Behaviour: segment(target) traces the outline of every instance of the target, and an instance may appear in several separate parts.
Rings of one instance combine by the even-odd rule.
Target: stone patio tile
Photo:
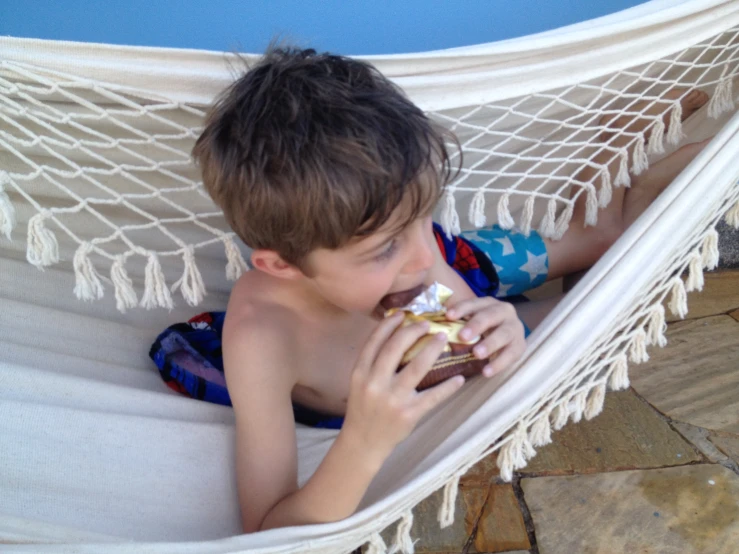
[[[735,462],[739,464],[739,436],[727,437],[729,436],[711,436],[710,439],[716,446]]]
[[[705,272],[704,277],[704,287],[701,292],[695,291],[688,294],[688,311],[687,319],[695,319],[715,315],[723,314],[739,308],[739,270],[724,270],[715,272]],[[666,309],[667,321],[680,321],[680,317],[674,316]]]
[[[492,483],[495,478],[499,475],[499,469],[497,466],[497,459],[498,451],[496,450],[480,460],[467,471],[460,479],[461,486],[481,486],[486,487]]]
[[[439,508],[443,498],[443,489],[436,491],[413,509],[413,524],[411,528],[411,537],[415,542],[415,552],[420,553],[457,553],[462,551],[471,533],[478,516],[482,510],[487,488],[472,487],[467,489],[460,489],[455,502],[455,520],[451,526],[441,529],[437,518]],[[397,524],[393,524],[381,533],[386,544],[389,548],[395,539]]]
[[[736,320],[739,321],[739,309],[727,314],[729,315]]]
[[[511,484],[494,484],[483,486],[460,486],[455,504],[455,518],[452,525],[444,529],[440,529],[437,517],[443,494],[442,490],[437,491],[414,508],[414,518],[410,536],[415,542],[415,553],[457,553],[462,552],[479,519],[479,525],[475,540],[468,552],[495,553],[530,547],[528,536],[520,509]],[[380,533],[388,548],[395,539],[396,524]]]
[[[553,443],[538,449],[537,454],[521,472],[554,475],[600,472],[627,469],[658,467],[685,464],[702,460],[695,451],[679,434],[672,430],[665,420],[631,391],[607,393],[603,412],[591,420],[565,426],[561,431],[552,432]]]
[[[651,360],[647,363],[630,367],[630,377],[633,388],[658,410],[674,419],[709,429],[739,433],[739,322],[726,315],[670,324],[666,334],[669,343],[665,349],[655,348],[649,350]]]
[[[474,549],[470,552],[489,553],[508,552],[512,549],[527,549],[531,547],[522,514],[512,486],[508,484],[495,484],[490,487],[488,497],[483,509],[474,541]]]
[[[703,464],[669,468],[559,477],[524,478],[521,482],[525,498],[533,520],[540,554],[604,554],[627,553],[652,554],[736,554],[739,543],[739,476],[721,466]]]
[[[710,435],[710,431],[705,429],[681,422],[674,422],[673,427],[687,440],[692,444],[705,456],[712,462],[719,463],[726,460],[727,456],[718,449],[709,439]]]

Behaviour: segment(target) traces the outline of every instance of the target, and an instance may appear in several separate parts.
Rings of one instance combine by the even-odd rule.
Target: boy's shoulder
[[[237,281],[232,290],[227,307],[223,331],[223,343],[225,367],[227,375],[230,369],[229,358],[233,357],[244,360],[238,367],[264,367],[279,362],[281,367],[295,367],[290,362],[297,353],[294,348],[299,323],[295,312],[278,300],[276,295],[256,271],[246,273]],[[274,363],[264,364],[268,361]]]

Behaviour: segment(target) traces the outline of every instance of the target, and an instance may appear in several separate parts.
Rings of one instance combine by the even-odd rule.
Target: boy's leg
[[[632,177],[632,186],[614,188],[612,199],[608,206],[598,212],[598,224],[590,228],[585,228],[585,193],[578,198],[568,230],[559,241],[544,239],[549,259],[549,270],[548,279],[554,279],[589,268],[598,260],[623,232],[685,167],[705,145],[706,141],[687,145],[652,166],[638,177]],[[707,102],[708,96],[700,91],[693,91],[680,101],[685,119]],[[620,118],[608,124],[612,127],[623,127],[630,132],[642,130],[649,124],[649,120]],[[597,170],[588,166],[577,175],[578,181],[589,181],[594,178]],[[627,136],[617,136],[609,143],[618,149],[623,146],[633,137]],[[603,165],[614,155],[610,152],[603,152],[594,158],[595,164]],[[618,168],[618,159],[610,163],[608,168],[613,181]],[[665,96],[672,97],[682,96],[685,90],[673,90]]]

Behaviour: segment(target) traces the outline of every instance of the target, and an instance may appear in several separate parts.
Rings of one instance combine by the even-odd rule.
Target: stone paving
[[[454,525],[441,531],[437,519],[441,490],[415,508],[412,536],[419,539],[414,546],[417,553],[604,554],[637,553],[672,554],[739,554],[739,270],[723,270],[706,274],[704,292],[690,294],[688,319],[668,324],[666,349],[650,348],[650,362],[630,367],[631,390],[607,394],[603,413],[592,420],[566,426],[553,434],[553,443],[538,450],[537,456],[507,484],[499,480],[494,453],[479,462],[461,479]],[[385,541],[391,542],[393,528],[385,533]]]

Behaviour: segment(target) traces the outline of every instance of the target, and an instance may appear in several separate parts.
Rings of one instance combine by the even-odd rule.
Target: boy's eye
[[[380,261],[388,259],[394,254],[397,247],[397,239],[393,239],[389,244],[387,248],[386,248],[379,254],[375,256],[376,260]]]

